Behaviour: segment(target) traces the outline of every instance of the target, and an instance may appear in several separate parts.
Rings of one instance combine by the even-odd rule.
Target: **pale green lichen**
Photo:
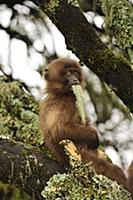
[[[70,163],[72,164],[70,171],[66,174],[58,174],[51,177],[47,184],[47,185],[41,193],[44,198],[44,199],[51,200],[93,200],[107,200],[105,199],[114,200],[131,200],[131,197],[129,193],[121,186],[116,183],[118,182],[112,181],[106,177],[101,175],[97,175],[91,167],[90,164],[81,164],[80,162],[74,161]]]
[[[85,125],[86,123],[86,114],[84,106],[83,97],[83,91],[81,86],[79,85],[74,85],[73,84],[72,89],[76,98],[76,104],[79,111],[79,112],[81,119],[82,124]]]
[[[11,164],[11,168],[10,171],[11,169],[9,176],[9,182],[13,180],[14,172],[14,163],[12,159],[9,157],[11,156],[7,157],[10,159]]]
[[[102,8],[105,15],[105,23],[108,30],[109,28],[110,35],[114,37],[115,39],[116,44],[118,44],[121,48],[125,49],[126,47],[130,47],[129,48],[133,46],[133,8],[131,4],[128,0],[100,0],[102,4]]]
[[[73,5],[71,6],[79,7],[79,4],[77,0],[68,0],[68,4]]]
[[[42,135],[39,130],[39,119],[38,115],[39,105],[37,101],[30,95],[24,92],[20,83],[16,81],[11,81],[7,78],[1,75],[0,80],[0,131],[0,137],[6,137],[20,141],[32,144],[40,145],[42,142]]]
[[[25,167],[25,174],[27,175],[31,175],[32,173],[31,164],[29,160],[28,161],[28,157],[26,160]]]
[[[59,6],[60,0],[54,0],[46,1],[42,0],[44,1],[39,1],[39,5],[40,7],[44,12],[45,13],[49,12],[49,13],[53,14],[52,13],[54,14],[57,7]]]

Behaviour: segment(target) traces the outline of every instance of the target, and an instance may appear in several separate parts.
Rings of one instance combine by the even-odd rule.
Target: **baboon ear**
[[[43,75],[46,80],[48,81],[49,79],[49,72],[47,66],[44,70],[44,71]]]

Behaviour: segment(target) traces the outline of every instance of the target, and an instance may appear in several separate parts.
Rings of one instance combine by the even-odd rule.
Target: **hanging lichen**
[[[79,85],[73,85],[72,88],[76,98],[76,105],[79,111],[79,112],[81,119],[82,124],[85,125],[86,123],[86,116],[83,100],[83,91],[81,86]]]

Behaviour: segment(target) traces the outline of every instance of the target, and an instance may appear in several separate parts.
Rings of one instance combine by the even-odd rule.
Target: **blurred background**
[[[6,138],[12,138],[16,140],[30,143],[34,145],[42,146],[42,139],[39,131],[38,118],[38,103],[45,93],[45,82],[42,77],[42,72],[45,65],[52,60],[61,57],[66,57],[78,60],[78,59],[72,52],[67,50],[64,37],[44,13],[42,13],[31,1],[25,1],[21,4],[15,4],[15,1],[5,4],[0,3],[0,119],[0,136]],[[85,66],[83,67],[85,82],[85,102],[88,116],[90,117],[92,122],[98,129],[102,144],[104,147],[106,152],[115,164],[116,163],[126,169],[133,158],[133,124],[132,115],[126,106],[122,102],[105,83],[101,82],[97,76]],[[79,0],[79,5],[87,19],[97,31],[99,36],[104,43],[116,53],[118,53],[127,58],[132,65],[133,63],[133,57],[132,48],[128,43],[124,44],[119,41],[111,31],[109,32],[105,23],[106,19],[99,0]],[[132,6],[133,1],[130,0]]]

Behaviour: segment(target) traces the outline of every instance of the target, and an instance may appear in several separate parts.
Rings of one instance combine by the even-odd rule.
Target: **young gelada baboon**
[[[82,125],[80,116],[75,102],[76,100],[75,96],[72,90],[72,85],[76,84],[80,84],[82,87],[83,78],[81,66],[75,60],[62,58],[60,59],[56,59],[46,66],[44,73],[44,76],[47,82],[47,89],[46,87],[47,97],[41,101],[40,106],[40,123],[42,131],[44,137],[44,141],[46,145],[51,151],[55,156],[58,162],[62,165],[66,166],[69,164],[69,160],[65,153],[64,148],[59,143],[63,140],[70,140],[76,145],[80,143],[86,144],[88,148],[92,149],[96,149],[99,145],[99,141],[98,136],[96,129],[91,126],[89,120],[88,121],[85,126]]]

